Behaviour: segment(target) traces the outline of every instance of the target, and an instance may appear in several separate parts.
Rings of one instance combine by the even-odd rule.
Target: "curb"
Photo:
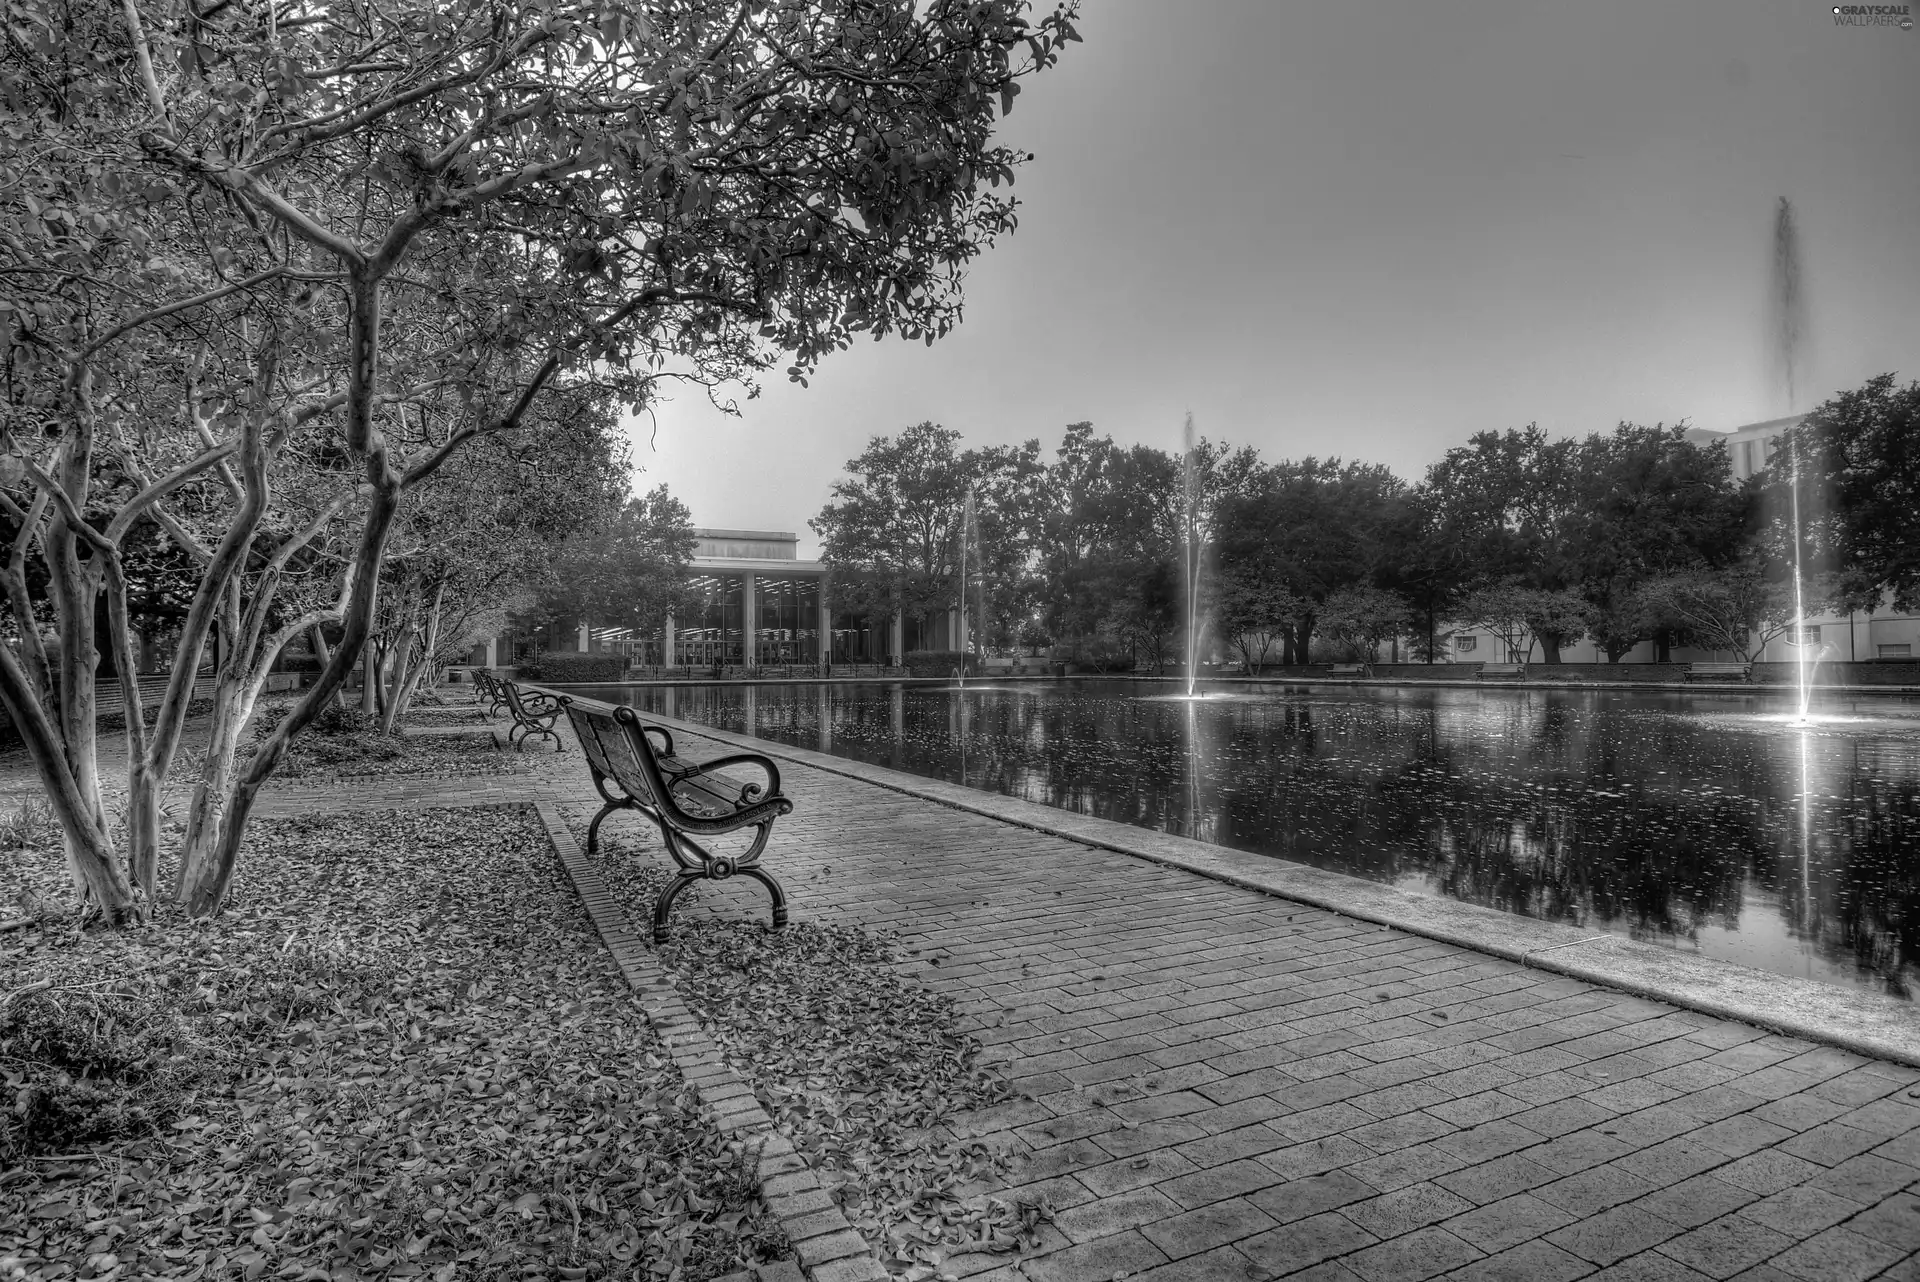
[[[867,1241],[850,1224],[791,1141],[779,1134],[752,1090],[726,1064],[718,1049],[682,1000],[670,976],[657,960],[566,826],[554,801],[545,798],[531,803],[594,926],[626,980],[643,1003],[653,1028],[723,1135],[743,1141],[758,1154],[757,1176],[765,1202],[792,1242],[800,1263],[778,1262],[728,1276],[720,1282],[799,1282],[881,1282],[888,1277]]]

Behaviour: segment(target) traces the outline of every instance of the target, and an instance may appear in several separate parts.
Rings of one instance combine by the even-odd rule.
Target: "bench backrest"
[[[645,804],[658,805],[663,797],[663,789],[655,786],[656,779],[664,785],[650,746],[636,720],[630,729],[610,712],[585,707],[570,699],[564,703],[567,714],[591,766],[604,777],[613,780],[632,797]]]

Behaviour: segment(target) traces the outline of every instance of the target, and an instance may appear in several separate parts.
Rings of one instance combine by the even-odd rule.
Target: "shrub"
[[[977,675],[979,668],[977,656],[970,653],[954,651],[917,650],[908,652],[905,656],[905,663],[913,677],[947,677],[963,667],[969,675]]]
[[[558,684],[619,682],[624,676],[626,664],[624,655],[603,653],[544,652],[530,661],[519,665],[517,675],[526,680]]]
[[[310,653],[283,653],[275,662],[272,668],[272,672],[284,674],[317,674],[323,669],[324,665],[318,656]]]

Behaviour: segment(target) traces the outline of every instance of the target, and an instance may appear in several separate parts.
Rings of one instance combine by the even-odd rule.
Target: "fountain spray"
[[[973,639],[968,627],[967,604],[968,562],[968,548],[970,540],[977,544],[977,513],[974,487],[970,483],[964,502],[960,534],[959,579],[959,627],[963,644],[961,649],[962,659],[958,674],[959,686],[964,689],[966,649]],[[984,602],[982,598],[982,614],[984,614]]]
[[[1782,196],[1777,209],[1774,232],[1773,277],[1773,303],[1775,310],[1774,357],[1785,386],[1789,416],[1798,410],[1798,364],[1806,327],[1806,308],[1802,291],[1798,237],[1789,201]],[[1788,458],[1793,548],[1794,628],[1799,718],[1806,722],[1810,706],[1810,676],[1805,631],[1803,544],[1800,504],[1800,450],[1789,443]]]
[[[1193,419],[1190,411],[1185,418],[1183,433],[1184,450],[1183,455],[1183,558],[1186,625],[1185,635],[1187,668],[1186,693],[1189,699],[1194,698],[1198,663],[1198,592],[1199,572],[1197,538],[1197,511],[1200,497],[1196,461],[1197,447]]]

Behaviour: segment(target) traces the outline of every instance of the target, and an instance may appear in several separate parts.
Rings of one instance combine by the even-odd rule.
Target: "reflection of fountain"
[[[975,491],[969,484],[963,508],[960,536],[959,567],[959,632],[962,656],[957,675],[959,687],[965,689],[967,651],[971,649],[977,656],[980,650],[973,629],[968,629],[967,590],[969,578],[968,545],[974,549],[974,564],[979,571],[977,627],[984,627],[984,568],[981,554]]]
[[[1774,228],[1772,300],[1775,330],[1772,357],[1785,384],[1788,415],[1795,413],[1798,405],[1797,385],[1807,313],[1802,292],[1798,238],[1789,202],[1783,197],[1779,203]],[[1794,621],[1794,647],[1799,716],[1803,721],[1808,718],[1810,702],[1809,651],[1805,623],[1803,548],[1800,495],[1799,449],[1790,444],[1788,461],[1793,547]]]

